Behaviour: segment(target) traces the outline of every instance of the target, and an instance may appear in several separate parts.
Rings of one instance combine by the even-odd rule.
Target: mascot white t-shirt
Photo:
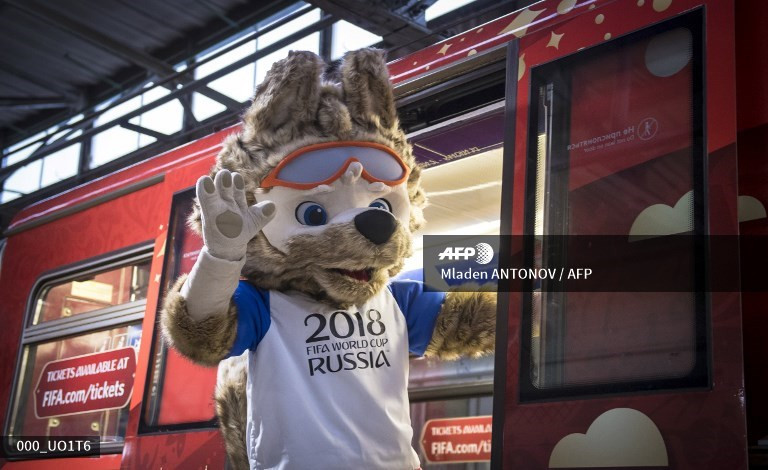
[[[445,297],[445,293],[425,291],[422,284],[414,281],[396,281],[364,304],[344,309],[335,309],[296,292],[287,294],[259,289],[242,280],[233,296],[238,309],[237,337],[230,355],[236,356],[249,349],[247,393],[249,417],[246,436],[251,468],[304,469],[414,469],[419,467],[419,460],[411,445],[412,434],[407,393],[409,352],[422,356],[431,338],[436,319]]]

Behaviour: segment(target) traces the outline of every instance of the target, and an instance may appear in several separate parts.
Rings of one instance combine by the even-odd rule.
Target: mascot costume
[[[235,468],[362,469],[416,469],[421,465],[413,447],[407,390],[409,354],[445,358],[482,355],[494,351],[495,293],[428,292],[416,281],[392,281],[412,251],[412,233],[423,224],[422,210],[426,202],[417,165],[399,123],[383,51],[365,49],[349,53],[331,67],[312,52],[295,52],[273,65],[244,115],[242,131],[227,138],[210,174],[198,180],[196,208],[189,223],[203,235],[204,247],[189,275],[178,280],[167,296],[161,320],[165,339],[193,362],[219,367],[215,403],[230,462]]]

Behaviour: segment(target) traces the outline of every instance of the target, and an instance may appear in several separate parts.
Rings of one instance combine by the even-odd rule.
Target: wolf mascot
[[[422,209],[426,202],[417,165],[399,124],[383,52],[371,48],[349,53],[333,68],[312,52],[295,52],[273,65],[244,116],[242,131],[227,138],[210,175],[198,180],[196,210],[189,223],[203,234],[204,246],[189,276],[180,278],[167,296],[161,322],[167,341],[194,362],[219,367],[216,407],[229,458],[235,468],[362,469],[416,469],[420,464],[412,440],[407,391],[409,354],[446,358],[489,353],[493,348],[495,323],[495,295],[491,293],[425,292],[419,282],[391,281],[412,251],[412,233],[423,224]]]

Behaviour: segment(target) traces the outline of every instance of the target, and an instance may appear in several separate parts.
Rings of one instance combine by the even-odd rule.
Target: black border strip
[[[500,235],[511,235],[515,165],[518,77],[518,64],[519,44],[517,40],[508,43],[507,50],[505,113],[505,127],[502,174],[500,229]],[[510,308],[510,289],[502,289],[500,284],[497,300],[497,307],[494,370],[492,428],[491,469],[503,469],[504,428],[507,393],[507,386],[508,320]],[[501,265],[509,265],[511,258],[511,247],[501,243],[499,257]]]

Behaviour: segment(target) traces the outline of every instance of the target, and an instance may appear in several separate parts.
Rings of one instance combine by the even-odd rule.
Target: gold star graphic
[[[672,2],[672,0],[653,0],[653,9],[657,12],[662,12],[669,8]]]
[[[574,7],[576,3],[576,0],[561,0],[557,7],[557,12],[562,15],[563,15],[571,11]]]
[[[518,81],[520,81],[523,77],[526,71],[525,54],[523,54],[519,57],[518,66]]]
[[[546,47],[552,47],[559,50],[559,45],[560,41],[564,35],[564,33],[558,34],[557,34],[553,31],[552,30],[550,39]]]
[[[442,48],[436,53],[439,54],[446,55],[446,54],[448,50],[451,46],[453,44],[447,43],[442,46]]]
[[[544,9],[535,11],[532,11],[526,8],[509,23],[510,24],[497,34],[498,35],[504,34],[512,31],[514,35],[519,38],[523,37],[526,33],[529,26],[539,15],[545,11]]]

